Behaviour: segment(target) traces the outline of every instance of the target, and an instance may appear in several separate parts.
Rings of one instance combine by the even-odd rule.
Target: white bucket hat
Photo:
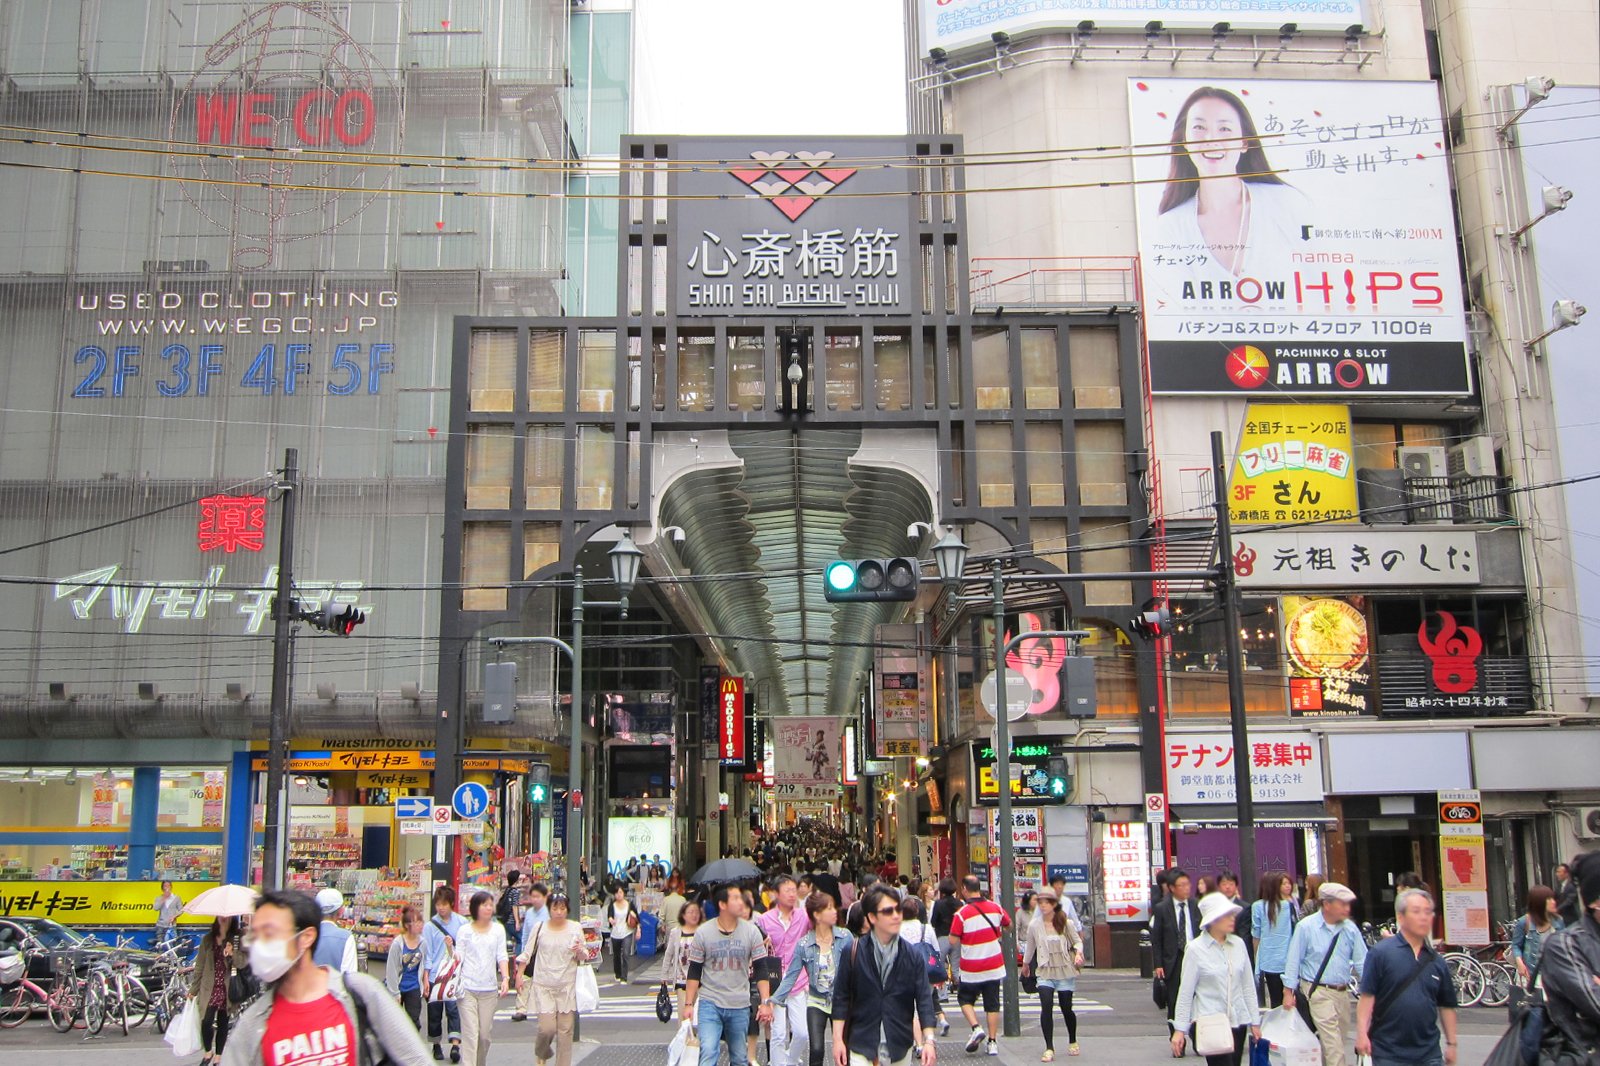
[[[1235,904],[1226,896],[1219,892],[1212,892],[1199,901],[1200,917],[1200,927],[1205,930],[1218,919],[1241,912],[1243,908]]]

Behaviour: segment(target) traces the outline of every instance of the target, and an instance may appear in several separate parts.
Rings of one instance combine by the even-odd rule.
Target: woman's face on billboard
[[[1236,173],[1245,145],[1239,138],[1241,131],[1241,119],[1236,109],[1226,101],[1207,97],[1194,101],[1188,113],[1185,134],[1187,153],[1201,177]]]

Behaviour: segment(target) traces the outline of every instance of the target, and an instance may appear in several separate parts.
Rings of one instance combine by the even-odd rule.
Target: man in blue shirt
[[[435,987],[443,983],[447,990],[450,984],[448,973],[454,960],[455,937],[467,923],[454,909],[457,897],[454,889],[447,885],[441,885],[434,891],[433,900],[435,912],[424,929],[422,970],[425,995],[428,999],[428,1026],[434,1060],[443,1059],[440,1041],[447,1020],[451,1063],[459,1063],[461,1055],[460,1019],[457,999]]]
[[[528,955],[538,928],[549,920],[548,901],[548,888],[543,882],[536,882],[529,889],[525,898],[527,904],[522,923],[516,955]],[[518,988],[516,1005],[512,1018],[513,1022],[525,1021],[532,993],[533,981],[521,981]]]
[[[1457,994],[1447,965],[1429,943],[1435,912],[1432,897],[1421,889],[1402,890],[1396,901],[1398,934],[1374,947],[1365,966],[1357,1015],[1356,1052],[1371,1056],[1374,1066],[1454,1066],[1457,1056]],[[1445,1043],[1441,1054],[1440,1037],[1442,1027]]]
[[[1341,883],[1325,882],[1319,891],[1320,912],[1300,922],[1291,937],[1284,973],[1284,1005],[1295,1010],[1297,996],[1304,996],[1321,1045],[1323,1066],[1346,1066],[1346,1046],[1354,1034],[1353,1002],[1349,993],[1350,984],[1359,982],[1368,951],[1363,936],[1349,917],[1355,893]]]

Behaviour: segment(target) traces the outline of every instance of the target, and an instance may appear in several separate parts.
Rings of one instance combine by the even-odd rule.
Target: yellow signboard
[[[434,758],[419,751],[330,751],[308,758],[289,758],[286,763],[286,771],[293,773],[322,773],[346,771],[386,774],[409,771],[430,774],[434,767]],[[485,771],[502,770],[512,773],[527,773],[529,760],[520,758],[467,758],[462,761],[465,771]],[[252,770],[263,771],[267,769],[267,758],[258,755],[252,759]],[[387,784],[380,787],[421,787],[426,781],[416,785],[404,786]]]
[[[159,881],[18,881],[0,883],[0,916],[12,918],[48,918],[67,926],[86,925],[154,925],[156,917],[155,902],[162,889]],[[174,882],[174,892],[187,903],[207,889],[216,887],[217,882]],[[178,920],[181,924],[202,925],[211,922],[211,917],[183,915]]]
[[[1358,515],[1358,495],[1353,460],[1353,436],[1348,406],[1328,404],[1252,404],[1248,403],[1228,489],[1231,521],[1242,524],[1317,521],[1355,521]]]
[[[430,771],[414,770],[402,770],[398,771],[369,771],[357,773],[356,787],[362,789],[386,788],[393,789],[425,788],[431,786],[432,778]]]

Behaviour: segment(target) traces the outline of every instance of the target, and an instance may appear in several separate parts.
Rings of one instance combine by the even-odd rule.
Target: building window
[[[467,430],[466,491],[465,505],[468,510],[502,510],[510,508],[514,444],[513,427],[506,425],[469,425]]]
[[[763,409],[765,392],[765,361],[766,355],[764,333],[758,330],[729,330],[728,337],[730,375],[728,405],[731,410],[756,411]]]
[[[530,330],[529,335],[529,400],[528,407],[531,412],[558,413],[565,410],[565,355],[566,333],[561,330]]]
[[[981,423],[976,426],[976,458],[980,507],[1011,507],[1015,505],[1015,491],[1016,475],[1014,463],[1013,427],[1011,422]]]
[[[1069,571],[1068,544],[1068,524],[1066,519],[1052,518],[1035,518],[1030,521],[1029,527],[1033,554],[1039,559],[1055,567],[1064,573]]]
[[[911,366],[909,333],[902,330],[874,332],[874,344],[876,388],[876,405],[879,410],[909,410],[911,406]]]
[[[1010,354],[1007,329],[983,329],[974,331],[972,348],[973,376],[976,393],[976,407],[981,410],[1003,410],[1011,408]]]
[[[609,427],[583,426],[578,429],[577,493],[576,507],[581,510],[607,510],[613,507],[616,458],[615,451],[615,431]]]
[[[1226,641],[1223,612],[1213,599],[1174,599],[1170,602],[1175,621],[1168,664],[1168,705],[1171,713],[1226,715],[1230,707],[1226,673]],[[1279,621],[1276,600],[1247,598],[1241,601],[1241,632],[1246,710],[1250,713],[1285,714],[1287,677],[1279,637]]]
[[[516,332],[509,330],[475,330],[472,335],[469,358],[469,409],[476,412],[508,412],[513,410],[516,373]]]
[[[1026,425],[1027,454],[1026,461],[1030,501],[1034,507],[1059,507],[1065,505],[1063,447],[1063,430],[1060,422],[1031,422]]]
[[[829,330],[825,337],[826,401],[829,410],[857,411],[861,409],[862,393],[862,338],[859,330],[843,331]]]
[[[527,428],[525,468],[526,508],[531,511],[546,510],[560,510],[563,505],[563,486],[565,467],[565,440],[562,426],[532,425]]]
[[[1074,408],[1081,410],[1121,409],[1123,405],[1121,387],[1118,332],[1114,329],[1100,328],[1073,328],[1068,332],[1069,360]]]
[[[462,611],[505,611],[507,604],[508,561],[511,542],[511,525],[503,522],[467,522],[463,527],[462,572]]]
[[[1031,410],[1055,410],[1060,408],[1059,363],[1055,329],[1026,328],[1021,331],[1021,356],[1025,406]]]
[[[1132,570],[1132,558],[1128,524],[1121,520],[1084,518],[1079,523],[1079,544],[1081,548],[1076,569],[1084,573]],[[1132,603],[1132,585],[1125,581],[1084,582],[1084,601],[1087,606],[1115,606]]]
[[[555,522],[530,522],[524,524],[524,579],[532,578],[538,571],[560,561],[560,524]]]
[[[678,375],[678,407],[686,411],[713,411],[715,380],[714,355],[715,336],[712,332],[699,330],[680,330],[677,343]]]
[[[585,412],[609,412],[615,410],[616,371],[615,331],[588,331],[579,332],[579,383],[578,410]]]
[[[1075,453],[1080,505],[1127,507],[1126,463],[1124,429],[1122,422],[1080,422],[1075,425]]]

